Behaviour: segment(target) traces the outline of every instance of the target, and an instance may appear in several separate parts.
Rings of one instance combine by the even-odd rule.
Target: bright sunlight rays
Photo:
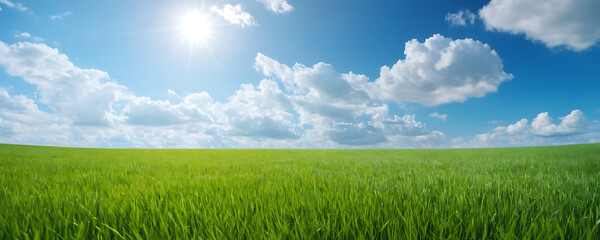
[[[207,17],[197,11],[191,11],[181,17],[179,28],[182,34],[186,40],[193,44],[200,42],[204,42],[210,38],[212,33],[212,27]]]

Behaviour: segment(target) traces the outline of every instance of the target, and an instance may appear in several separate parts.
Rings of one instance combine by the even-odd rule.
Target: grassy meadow
[[[553,147],[439,150],[158,150],[61,148],[13,145],[0,145],[0,239],[290,239],[374,239],[600,239],[600,143]]]

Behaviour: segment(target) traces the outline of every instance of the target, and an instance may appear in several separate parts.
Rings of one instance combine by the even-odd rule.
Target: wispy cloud
[[[73,12],[69,11],[66,12],[64,12],[56,15],[52,15],[51,14],[50,19],[54,21],[62,20],[67,17],[73,15]]]
[[[168,95],[177,96],[178,98],[179,95],[174,90],[168,89],[167,92]]]
[[[15,3],[9,0],[0,0],[0,4],[1,3],[10,8],[12,8],[16,9],[20,11],[25,11],[29,10],[29,9],[20,3]]]
[[[45,40],[43,38],[36,36],[30,34],[26,32],[18,32],[14,34],[15,39],[16,38],[21,38],[32,41],[37,42],[44,42]]]
[[[497,124],[505,122],[502,120],[489,120],[491,121],[487,121],[487,123],[492,124]]]
[[[292,5],[291,5],[285,0],[257,0],[260,2],[264,4],[265,8],[275,13],[283,13],[292,11],[294,9]]]
[[[246,26],[253,26],[257,24],[252,15],[247,12],[243,11],[241,4],[234,5],[226,4],[221,8],[214,6],[211,7],[211,12],[214,12],[223,17],[227,21],[232,24],[240,25],[242,28]]]
[[[455,13],[448,13],[446,17],[446,21],[455,26],[465,26],[469,24],[474,24],[477,17],[477,15],[468,10],[462,10],[462,9]]]
[[[443,113],[445,114],[440,114],[436,112],[429,114],[430,118],[431,117],[437,118],[443,121],[445,121],[447,118],[447,114]]]

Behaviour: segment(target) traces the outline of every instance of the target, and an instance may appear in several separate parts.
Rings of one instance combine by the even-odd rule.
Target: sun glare
[[[181,32],[186,39],[192,43],[196,43],[202,41],[206,41],[211,35],[211,27],[210,23],[207,18],[207,16],[203,15],[196,11],[193,11],[188,13],[181,17],[181,20],[179,28]]]

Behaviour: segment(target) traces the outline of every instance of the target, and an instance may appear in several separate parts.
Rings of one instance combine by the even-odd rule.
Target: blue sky
[[[510,1],[306,1],[284,0],[210,1],[34,1],[0,0],[0,143],[89,147],[294,148],[431,148],[529,146],[600,142],[600,48],[600,3],[594,0]]]

